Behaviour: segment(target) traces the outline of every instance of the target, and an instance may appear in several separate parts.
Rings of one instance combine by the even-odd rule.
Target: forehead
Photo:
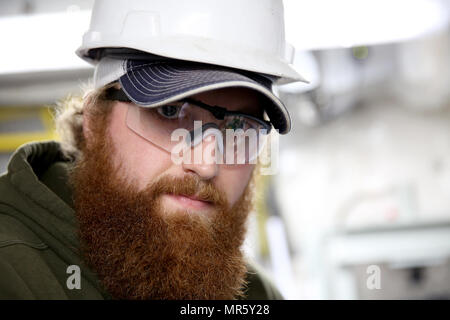
[[[191,98],[210,105],[223,107],[230,111],[238,111],[258,116],[263,114],[264,108],[262,95],[254,90],[248,88],[238,87],[232,87],[230,88],[226,88],[209,91],[194,95]]]

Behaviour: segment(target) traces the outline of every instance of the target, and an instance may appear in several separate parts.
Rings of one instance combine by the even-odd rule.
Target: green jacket
[[[52,141],[26,144],[14,153],[9,163],[7,173],[0,176],[0,299],[107,299],[111,297],[102,288],[96,275],[84,265],[78,251],[79,245],[76,232],[76,220],[73,208],[70,188],[67,183],[67,170],[69,163],[63,156],[59,143]],[[247,299],[283,299],[261,270],[249,263]],[[78,265],[81,270],[81,289],[68,289],[67,282],[72,273],[66,269],[71,265]]]

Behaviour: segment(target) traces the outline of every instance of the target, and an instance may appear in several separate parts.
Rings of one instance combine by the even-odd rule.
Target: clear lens
[[[212,124],[222,133],[223,152],[222,163],[233,164],[255,163],[258,155],[264,146],[266,138],[265,131],[260,123],[248,117],[240,115],[233,115],[227,116],[222,120],[217,120],[211,112],[200,107],[188,103],[176,102],[159,107],[153,108],[140,107],[134,104],[129,104],[126,123],[129,128],[140,136],[167,151],[170,152],[178,145],[182,143],[186,144],[186,140],[180,138],[178,129],[185,129],[181,132],[191,133],[195,130],[201,130]],[[203,135],[203,140],[208,136]]]

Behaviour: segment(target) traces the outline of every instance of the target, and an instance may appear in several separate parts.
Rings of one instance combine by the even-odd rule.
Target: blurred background
[[[248,255],[260,263],[271,276],[287,299],[450,299],[450,0],[285,0],[286,38],[296,48],[295,68],[310,81],[275,88],[290,110],[293,126],[291,134],[279,138],[279,164],[277,175],[263,176],[258,182],[258,198],[256,210],[249,224],[249,235],[244,247]],[[50,111],[57,100],[72,94],[79,94],[94,70],[74,54],[88,25],[92,0],[0,0],[0,172],[5,171],[10,154],[21,144],[35,140],[56,139]]]

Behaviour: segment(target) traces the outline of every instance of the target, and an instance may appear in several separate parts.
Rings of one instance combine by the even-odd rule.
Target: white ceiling
[[[0,3],[0,16],[5,16],[27,14],[34,14],[54,12],[59,12],[69,10],[87,10],[91,8],[95,0],[25,0],[2,0]]]

